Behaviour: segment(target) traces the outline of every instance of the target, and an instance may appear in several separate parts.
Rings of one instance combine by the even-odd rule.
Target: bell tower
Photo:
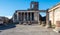
[[[30,9],[37,10],[38,10],[39,7],[38,2],[36,2],[32,1],[30,5]]]
[[[30,4],[30,9],[28,10],[39,10],[39,3],[34,1],[33,0]]]

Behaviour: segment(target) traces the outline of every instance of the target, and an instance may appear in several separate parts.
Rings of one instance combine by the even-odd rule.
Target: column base
[[[29,20],[28,25],[31,25],[31,22]]]
[[[49,25],[46,25],[46,28],[53,28]]]
[[[37,23],[40,25],[41,25],[41,23]]]
[[[24,22],[23,25],[26,25],[28,23]]]
[[[40,25],[43,23],[39,22],[37,23]]]

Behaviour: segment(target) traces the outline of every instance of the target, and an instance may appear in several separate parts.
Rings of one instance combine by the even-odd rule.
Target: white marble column
[[[27,22],[28,20],[28,11],[27,13]]]

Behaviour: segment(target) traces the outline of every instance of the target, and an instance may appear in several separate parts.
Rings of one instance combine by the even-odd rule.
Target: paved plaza
[[[30,25],[21,25],[17,24],[16,26],[12,27],[13,25],[10,26],[11,28],[6,27],[8,28],[7,30],[4,26],[5,29],[2,28],[2,30],[0,26],[0,35],[60,35],[60,33],[55,33],[57,32],[52,31],[52,29],[48,29],[44,27],[42,27],[42,26],[37,24],[35,25],[36,24]]]

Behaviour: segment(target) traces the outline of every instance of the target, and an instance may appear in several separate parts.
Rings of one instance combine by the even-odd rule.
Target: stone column
[[[17,23],[19,20],[19,15],[17,11]]]
[[[23,20],[23,24],[26,25],[25,13],[24,11],[24,15],[23,13],[24,17]]]
[[[25,13],[21,12],[21,24],[23,24],[23,18],[24,20],[23,15]]]
[[[41,21],[39,21],[39,12],[37,12],[37,14],[38,24],[41,25]]]
[[[14,19],[14,14],[13,17],[13,22],[15,22]]]
[[[46,15],[46,28],[51,28],[51,26],[49,20],[49,13],[47,8]]]
[[[28,16],[29,16],[28,19],[28,25],[31,25],[30,21],[31,23],[31,17],[30,19],[31,15],[30,16],[31,13],[29,11]]]
[[[27,22],[26,22],[28,25],[28,11],[27,14]]]
[[[28,20],[28,11],[27,13],[27,22]]]
[[[22,13],[21,11],[19,15],[21,16],[19,16],[20,20],[19,18],[19,24],[21,24],[22,17]]]

